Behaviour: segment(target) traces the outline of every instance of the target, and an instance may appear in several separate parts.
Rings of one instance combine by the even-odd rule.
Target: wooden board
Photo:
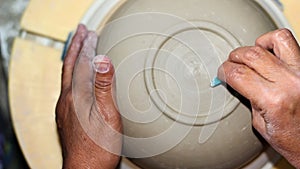
[[[59,95],[60,83],[60,74],[62,64],[60,60],[61,51],[57,50],[37,44],[36,43],[17,38],[14,43],[14,47],[11,58],[9,77],[9,93],[11,113],[16,134],[26,159],[32,169],[48,169],[61,168],[62,161],[61,155],[61,151],[56,132],[55,115],[55,104],[57,101]]]
[[[287,19],[290,23],[298,38],[298,41],[300,38],[300,19],[299,15],[300,9],[300,0],[281,0],[284,6],[284,13]]]
[[[73,30],[78,24],[81,18],[93,1],[94,0],[35,0],[31,0],[25,12],[21,21],[21,27],[27,31],[31,32],[52,38],[61,41],[65,41],[67,37],[69,32]]]

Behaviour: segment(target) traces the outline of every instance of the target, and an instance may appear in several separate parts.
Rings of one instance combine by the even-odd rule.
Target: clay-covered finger
[[[268,33],[264,35],[263,35],[256,40],[256,45],[264,48],[271,51],[281,60],[288,65],[291,66],[298,68],[300,63],[300,49],[298,44],[295,38],[291,32],[287,29],[280,29]]]
[[[106,94],[111,94],[112,87],[114,75],[114,67],[112,64],[110,59],[106,56],[102,55],[99,55],[95,57],[93,62],[94,66],[94,69],[96,73],[95,84],[95,89],[96,95],[98,95],[101,97],[105,97]]]
[[[70,88],[71,86],[72,77],[75,64],[78,56],[83,45],[83,42],[86,37],[88,32],[86,27],[84,25],[80,24],[78,27],[76,32],[73,38],[63,63],[62,83],[62,91],[67,88]]]
[[[229,59],[228,60],[232,62],[245,65],[256,72],[265,79],[270,81],[272,82],[276,81],[281,78],[281,70],[284,68],[280,60],[273,55],[273,54],[261,47],[256,46],[252,46],[250,47],[242,47],[235,50],[229,55]]]
[[[236,63],[228,61],[226,61],[219,67],[218,72],[218,78],[223,81],[227,83],[229,85],[235,90],[248,99],[252,102],[256,103],[256,104],[260,105],[261,100],[262,96],[266,93],[270,82],[266,80],[246,65]]]
[[[76,63],[76,65],[73,80],[73,88],[76,93],[92,96],[93,92],[94,73],[93,68],[93,58],[95,57],[96,51],[97,42],[98,38],[96,33],[89,30],[88,34],[83,43],[83,45]]]
[[[113,64],[112,64],[110,59],[106,56],[102,55],[99,55],[95,57],[93,62],[94,66],[94,71],[96,72],[95,79],[94,89],[96,102],[99,109],[99,113],[101,113],[102,118],[110,125],[116,124],[117,121],[119,121],[119,114],[117,110],[116,109],[116,104],[113,96],[114,92],[114,86],[113,88],[114,82],[114,73],[115,73]]]

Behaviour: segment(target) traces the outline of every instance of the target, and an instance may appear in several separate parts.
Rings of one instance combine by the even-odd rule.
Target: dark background
[[[29,0],[0,0],[0,169],[24,169],[29,168],[27,165],[19,146],[18,142],[15,135],[11,120],[9,106],[7,89],[8,79],[8,68],[11,49],[13,43],[14,37],[19,36],[20,27],[19,23],[23,12],[28,4]]]

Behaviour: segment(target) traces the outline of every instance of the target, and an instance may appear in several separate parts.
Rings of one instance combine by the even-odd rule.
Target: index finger
[[[228,61],[245,65],[254,71],[259,75],[265,79],[271,82],[275,82],[280,80],[281,78],[282,73],[283,72],[279,71],[282,67],[282,61],[281,61],[273,55],[273,54],[261,47],[255,46],[251,46],[253,47],[241,47],[231,52],[229,56]]]
[[[227,83],[229,85],[235,90],[253,103],[257,104],[258,105],[262,105],[260,104],[259,104],[262,97],[264,95],[268,92],[266,90],[269,86],[270,82],[263,78],[252,69],[245,65],[228,61],[226,61],[219,67],[218,72],[218,78],[223,81]]]
[[[87,29],[84,25],[80,24],[78,27],[76,32],[72,40],[71,44],[69,48],[66,56],[63,63],[62,80],[62,91],[66,89],[67,88],[71,87],[72,76],[74,67],[78,56],[83,44],[83,42],[88,33]]]
[[[74,95],[78,95],[82,98],[83,95],[87,96],[92,96],[93,92],[94,76],[94,71],[92,61],[96,54],[96,49],[97,45],[98,37],[96,33],[92,31],[89,31],[88,34],[83,43],[83,46],[81,50],[77,59],[76,65],[74,69],[73,79],[72,84]]]

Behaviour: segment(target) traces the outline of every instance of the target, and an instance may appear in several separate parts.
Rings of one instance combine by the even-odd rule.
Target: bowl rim
[[[93,3],[84,15],[81,20],[81,23],[85,24],[90,30],[99,31],[98,27],[99,28],[101,28],[105,23],[111,14],[113,14],[121,5],[127,1],[128,0],[97,0],[99,1],[94,1]],[[285,16],[283,12],[283,10],[282,6],[280,6],[279,2],[275,0],[252,0],[255,2],[259,4],[270,16],[278,28],[286,28],[290,29],[293,33],[293,30],[289,22]]]

